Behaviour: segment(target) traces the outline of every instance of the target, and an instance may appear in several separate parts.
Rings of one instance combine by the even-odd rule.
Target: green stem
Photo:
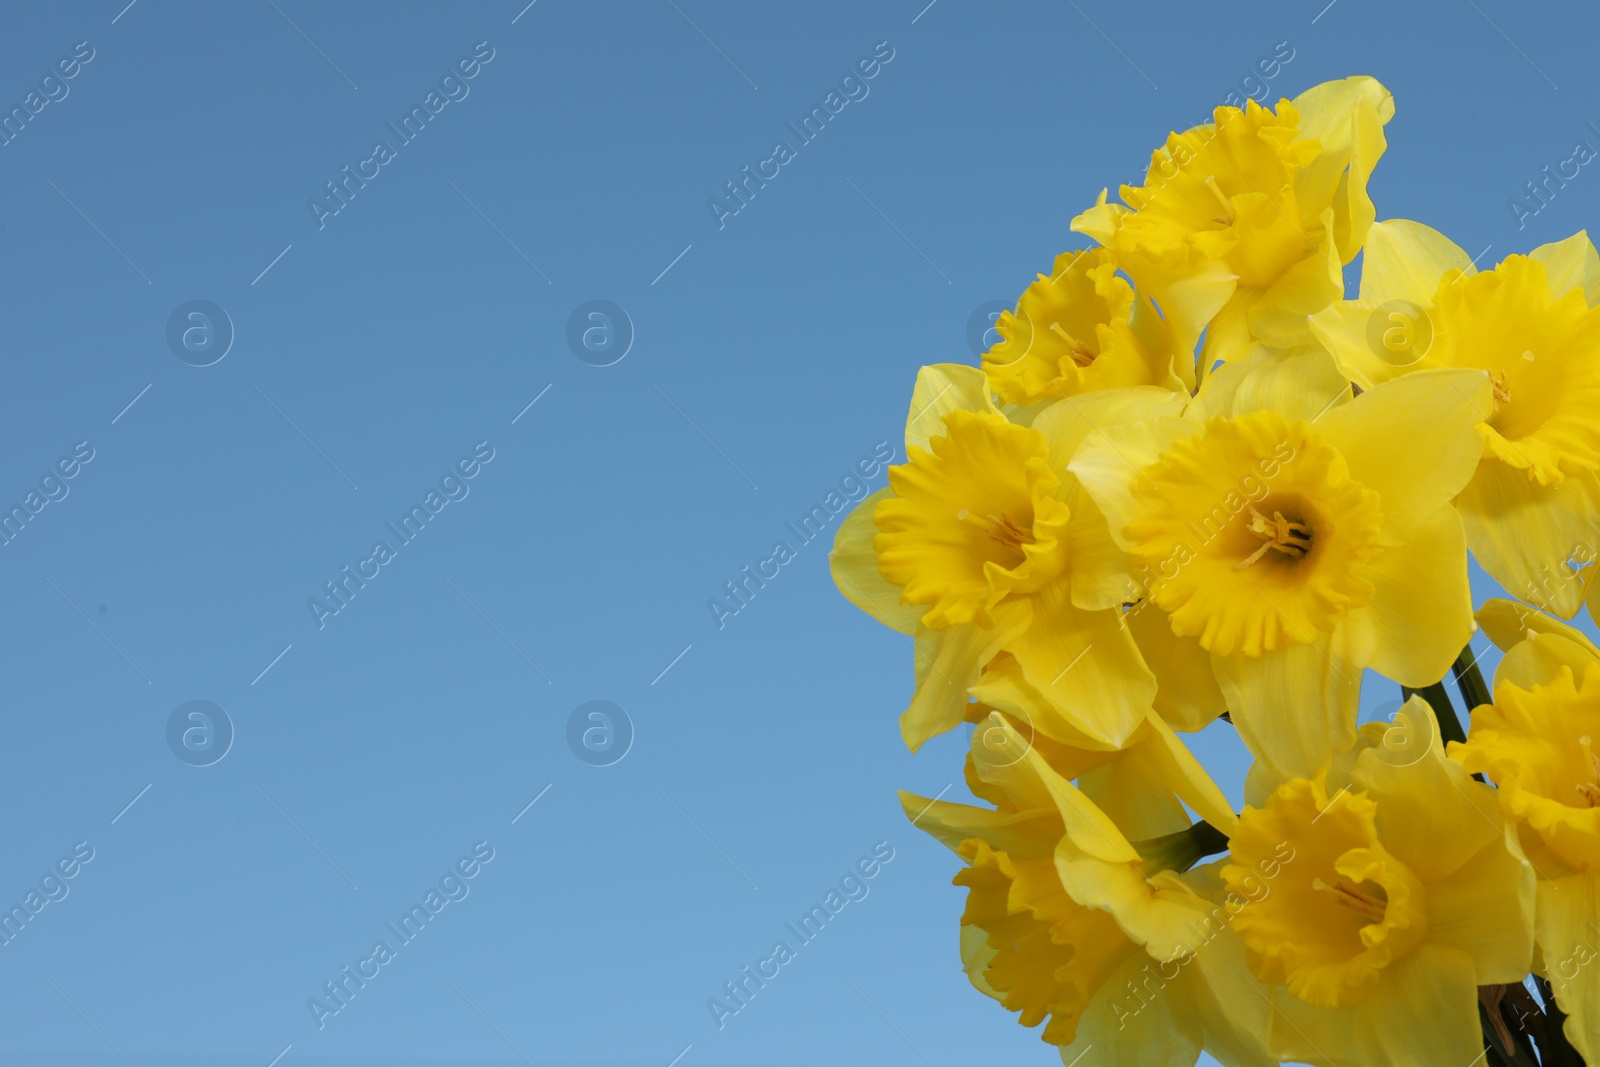
[[[1152,873],[1161,870],[1187,871],[1206,856],[1228,851],[1229,838],[1208,823],[1202,820],[1181,831],[1155,838],[1133,842],[1134,846],[1144,860],[1146,870]]]
[[[1470,717],[1471,711],[1480,706],[1492,703],[1492,696],[1476,663],[1476,657],[1469,643],[1459,654],[1452,668],[1455,679]]]
[[[1202,857],[1228,851],[1230,843],[1229,838],[1222,832],[1202,819],[1190,827],[1190,832]]]

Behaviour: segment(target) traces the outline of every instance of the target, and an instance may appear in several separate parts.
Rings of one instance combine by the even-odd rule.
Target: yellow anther
[[[1491,371],[1490,376],[1493,389],[1494,400],[1497,405],[1508,403],[1512,400],[1506,373],[1502,371]]]
[[[1250,512],[1252,517],[1248,527],[1249,531],[1261,538],[1263,543],[1248,557],[1236,565],[1235,570],[1242,570],[1256,563],[1271,549],[1296,560],[1303,558],[1311,547],[1311,528],[1305,524],[1287,519],[1278,511],[1274,511],[1271,519],[1265,518],[1252,506]]]
[[[1235,215],[1232,202],[1222,191],[1216,182],[1214,175],[1206,177],[1206,183],[1224,209],[1224,214],[1212,220],[1225,226],[1232,225],[1235,220]]]
[[[1332,886],[1318,878],[1312,882],[1314,890],[1333,893],[1339,904],[1359,913],[1373,922],[1382,922],[1387,909],[1387,902],[1342,882]]]
[[[957,516],[958,520],[973,523],[983,529],[990,539],[1008,548],[1018,548],[1027,543],[1031,543],[1031,537],[1028,532],[1019,526],[1005,514],[982,517],[976,516],[966,509],[962,509]]]
[[[1060,323],[1051,323],[1051,330],[1064,339],[1072,354],[1071,358],[1078,367],[1087,367],[1097,358],[1097,354],[1084,343],[1076,338],[1063,328]]]

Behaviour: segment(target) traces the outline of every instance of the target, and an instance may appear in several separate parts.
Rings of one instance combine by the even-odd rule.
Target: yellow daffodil
[[[1534,871],[1518,848],[1516,834],[1497,807],[1494,792],[1446,757],[1430,707],[1414,697],[1397,716],[1397,724],[1365,726],[1352,767],[1282,781],[1262,806],[1246,808],[1229,846],[1232,863],[1221,871],[1224,883],[1237,892],[1286,841],[1295,854],[1265,895],[1231,918],[1256,977],[1274,988],[1269,1044],[1275,1057],[1298,1062],[1369,1067],[1476,1062],[1483,1055],[1478,1012],[1478,986],[1522,981],[1532,956]],[[1390,731],[1404,728],[1411,743],[1394,747],[1384,743]]]
[[[1495,792],[1505,813],[1523,828],[1522,845],[1538,872],[1536,934],[1544,973],[1567,1020],[1563,1030],[1569,1042],[1589,1063],[1600,1061],[1600,969],[1589,966],[1600,947],[1600,760],[1600,651],[1578,632],[1513,603],[1491,602],[1480,615],[1487,633],[1507,651],[1495,676],[1494,703],[1474,709],[1468,742],[1451,744],[1451,753],[1470,771],[1483,772],[1498,788]]]
[[[1041,703],[1035,712],[1043,720],[1066,719],[1113,746],[1121,743],[1139,726],[1153,701],[1156,685],[1107,590],[1126,579],[1105,563],[1119,555],[1098,512],[1065,469],[1066,459],[1093,427],[1133,409],[1178,410],[1184,394],[1154,388],[1106,390],[1065,399],[1035,414],[1029,426],[1010,421],[994,406],[985,374],[971,368],[940,366],[923,368],[907,426],[907,463],[890,469],[890,486],[864,501],[840,527],[832,557],[834,576],[844,594],[876,617],[914,636],[918,688],[900,726],[912,749],[965,719],[971,691],[990,662],[1003,651]]]
[[[1458,502],[1472,552],[1487,571],[1518,597],[1569,618],[1582,602],[1589,575],[1579,569],[1600,556],[1600,337],[1600,261],[1585,233],[1508,259],[1479,274],[1467,253],[1434,230],[1413,222],[1397,220],[1373,225],[1366,250],[1359,299],[1337,304],[1314,315],[1311,327],[1349,378],[1364,388],[1429,368],[1468,367],[1487,371],[1495,384],[1492,399],[1481,411],[1482,462]]]
[[[1195,375],[1192,345],[1179,352],[1167,324],[1150,301],[1117,272],[1117,264],[1106,249],[1062,253],[1049,276],[1042,274],[1024,291],[1014,311],[1002,313],[995,327],[1002,339],[983,354],[983,364],[995,393],[1004,401],[1024,407],[1098,389],[1149,384],[1170,389],[1193,389]]]
[[[1021,754],[1013,752],[1019,737],[1063,777],[1077,782],[1079,788],[1133,840],[1152,840],[1189,827],[1189,810],[1226,833],[1233,827],[1234,813],[1193,755],[1159,715],[1149,714],[1123,743],[1115,747],[1086,732],[1060,728],[1065,724],[1044,719],[1044,725],[1055,730],[1056,737],[1036,723],[1034,709],[1041,705],[1012,664],[1010,669],[985,673],[985,682],[972,690],[979,701],[969,717],[978,727],[972,740],[970,761],[976,766],[1001,768]],[[1010,658],[1003,653],[997,660],[1006,663]]]
[[[1380,82],[1360,75],[1322,84],[1274,106],[1225,107],[1155,151],[1142,186],[1122,186],[1071,222],[1097,245],[1060,255],[1001,318],[980,367],[925,366],[913,391],[904,462],[840,524],[829,563],[844,595],[913,645],[916,686],[899,725],[913,751],[938,733],[971,727],[964,777],[978,806],[900,794],[908,816],[962,859],[961,959],[971,983],[1058,1047],[1064,1064],[1131,1063],[1191,1067],[1203,1050],[1227,1067],[1293,1062],[1326,1067],[1448,1067],[1600,1058],[1600,648],[1577,629],[1541,612],[1600,611],[1600,253],[1583,233],[1485,269],[1434,230],[1406,220],[1379,223],[1367,190],[1395,105]],[[1252,755],[1239,817],[1179,734],[1206,730],[1221,715]],[[1391,723],[1355,724],[1368,671],[1413,692]],[[1465,647],[1479,627],[1504,651],[1491,697]],[[1470,559],[1534,607],[1500,599],[1472,612]],[[1443,680],[1450,671],[1472,714],[1465,742]],[[1345,300],[1344,267],[1362,255],[1359,298]],[[1541,980],[1539,1002],[1520,987],[1531,971]]]
[[[1389,91],[1371,77],[1354,77],[1319,85],[1271,111],[1250,100],[1244,108],[1218,107],[1212,122],[1172,136],[1154,153],[1144,186],[1121,188],[1122,204],[1108,203],[1103,191],[1096,206],[1074,219],[1073,227],[1111,249],[1118,264],[1159,303],[1179,343],[1192,345],[1203,328],[1207,333],[1202,368],[1253,339],[1282,347],[1309,342],[1305,318],[1343,295],[1341,267],[1358,253],[1375,214],[1365,186],[1386,145],[1383,128],[1395,111]]]
[[[1079,769],[1076,755],[1055,745],[1032,742],[997,712],[978,725],[967,767],[968,784],[993,810],[901,794],[907,816],[958,854],[968,864],[953,881],[969,890],[960,939],[963,963],[973,984],[1032,1026],[1044,1023],[1043,1040],[1061,1046],[1064,1063],[1092,1049],[1108,1062],[1191,1067],[1203,1047],[1230,1064],[1271,1064],[1259,1044],[1265,1021],[1265,994],[1244,995],[1242,986],[1251,984],[1236,938],[1225,928],[1224,913],[1172,871],[1145,857],[1110,817],[1066,778]],[[1153,792],[1173,789],[1199,800],[1229,830],[1234,816],[1192,758],[1188,765],[1154,771],[1142,784]]]
[[[1483,446],[1474,426],[1492,388],[1482,371],[1438,370],[1388,383],[1349,401],[1344,384],[1325,392],[1327,356],[1313,352],[1294,355],[1260,354],[1213,375],[1184,415],[1112,427],[1086,441],[1068,465],[1106,517],[1112,537],[1137,562],[1142,596],[1165,614],[1174,634],[1195,639],[1206,652],[1241,736],[1255,755],[1285,777],[1306,777],[1352,741],[1361,672],[1369,667],[1419,689],[1440,679],[1473,630],[1463,532],[1451,502],[1471,475]],[[1323,372],[1305,371],[1309,387],[1285,388],[1283,366],[1313,366],[1321,359]]]

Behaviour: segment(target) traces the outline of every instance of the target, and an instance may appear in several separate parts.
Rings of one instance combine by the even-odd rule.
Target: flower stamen
[[[1074,363],[1080,368],[1089,366],[1097,358],[1097,354],[1084,343],[1073,336],[1064,329],[1060,323],[1052,323],[1050,329],[1065,340],[1071,352],[1071,357]]]
[[[1511,401],[1511,394],[1508,383],[1506,371],[1490,371],[1490,377],[1493,388],[1493,394],[1496,405],[1506,404]]]
[[[1236,221],[1232,202],[1221,190],[1217,183],[1213,174],[1205,179],[1205,183],[1215,196],[1224,209],[1224,215],[1212,219],[1222,226],[1230,226]]]
[[[1381,922],[1384,918],[1387,908],[1387,901],[1362,892],[1358,889],[1343,883],[1330,885],[1319,878],[1313,880],[1314,890],[1333,893],[1338,903],[1360,914],[1374,923]]]
[[[1254,564],[1264,557],[1268,550],[1274,550],[1296,560],[1304,558],[1311,548],[1311,528],[1305,524],[1287,519],[1277,509],[1270,520],[1264,517],[1252,505],[1250,512],[1252,517],[1247,529],[1262,539],[1262,544],[1249,556],[1235,566],[1235,570],[1242,570]]]
[[[1592,738],[1585,734],[1578,739],[1591,770],[1593,780],[1577,785],[1578,794],[1593,808],[1600,805],[1600,757],[1592,750]]]
[[[966,509],[962,509],[957,516],[958,520],[973,523],[983,529],[991,540],[1005,547],[1015,549],[1033,541],[1029,533],[1020,527],[1006,514],[983,517],[976,516]]]

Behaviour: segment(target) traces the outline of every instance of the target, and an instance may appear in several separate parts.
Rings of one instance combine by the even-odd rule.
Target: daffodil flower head
[[[1236,417],[1209,419],[1202,432],[1180,440],[1132,483],[1137,512],[1125,529],[1136,557],[1158,571],[1149,595],[1170,617],[1175,634],[1197,637],[1204,648],[1220,655],[1258,655],[1330,630],[1348,609],[1371,603],[1375,589],[1360,567],[1380,550],[1381,504],[1377,494],[1353,481],[1343,455],[1320,436],[1312,425],[1265,409]]]
[[[1432,311],[1435,349],[1428,354],[1441,365],[1475,367],[1488,371],[1494,384],[1494,406],[1479,429],[1486,439],[1486,453],[1546,486],[1560,484],[1568,473],[1600,471],[1600,308],[1591,308],[1576,287],[1556,298],[1544,263],[1514,254],[1491,270],[1469,277],[1443,280]]]
[[[1192,355],[1175,361],[1171,333],[1147,297],[1137,292],[1105,249],[1062,253],[1049,276],[1042,274],[1023,292],[1014,311],[1002,312],[995,327],[1002,339],[983,354],[983,363],[995,392],[1006,401],[1023,407],[1098,389],[1151,384],[1173,389],[1192,388],[1194,376]]]
[[[961,920],[963,927],[981,931],[982,942],[974,954],[984,960],[979,974],[988,992],[1008,1010],[1020,1013],[1018,1022],[1028,1028],[1049,1020],[1040,1036],[1047,1042],[1064,1046],[1073,1040],[1079,1020],[1089,1001],[1125,960],[1139,951],[1109,913],[1076,905],[1055,884],[1043,895],[1034,886],[1054,882],[1053,865],[1049,858],[1017,861],[980,839],[969,839],[958,846],[958,853],[970,865],[956,874],[952,883],[969,891]]]
[[[1318,158],[1320,144],[1299,138],[1300,112],[1286,100],[1274,111],[1251,99],[1244,108],[1216,107],[1213,124],[1170,135],[1165,146],[1153,152],[1146,186],[1123,188],[1122,195],[1134,212],[1123,220],[1119,241],[1135,247],[1189,246],[1206,258],[1224,261],[1244,287],[1264,288],[1305,256],[1306,242],[1295,228],[1301,217],[1293,177]]]
[[[1554,868],[1600,873],[1600,662],[1589,662],[1576,676],[1572,667],[1563,665],[1550,683],[1523,688],[1507,680],[1496,684],[1494,703],[1474,710],[1468,742],[1452,746],[1452,752],[1469,771],[1486,773],[1499,788],[1499,795],[1507,813],[1533,830],[1538,840],[1524,843],[1536,860],[1543,858],[1539,842],[1549,850]]]
[[[1364,726],[1352,751],[1336,755],[1314,775],[1281,780],[1259,805],[1245,808],[1230,842],[1231,862],[1220,871],[1224,885],[1250,901],[1229,920],[1245,945],[1250,970],[1275,990],[1269,1045],[1276,1058],[1298,1062],[1394,1064],[1470,1061],[1484,1048],[1478,1033],[1477,988],[1483,985],[1522,981],[1532,956],[1534,873],[1488,786],[1473,781],[1459,763],[1446,756],[1430,705],[1415,696],[1397,713],[1395,723]],[[1287,851],[1289,858],[1260,892],[1250,893],[1255,874]],[[1406,735],[1403,744],[1389,743],[1395,733]]]
[[[1386,145],[1381,127],[1394,115],[1389,92],[1373,78],[1357,77],[1320,85],[1272,110],[1250,100],[1244,108],[1217,107],[1213,122],[1173,135],[1153,154],[1145,186],[1121,188],[1122,205],[1101,200],[1073,221],[1073,228],[1107,245],[1130,275],[1155,297],[1182,340],[1191,342],[1206,328],[1205,365],[1237,343],[1253,339],[1284,347],[1308,340],[1305,317],[1338,298],[1342,291],[1341,265],[1355,258],[1374,215],[1365,183]]]
[[[1152,747],[1145,755],[1075,751],[1030,735],[1005,716],[994,712],[977,724],[966,769],[968,785],[994,809],[900,794],[906,815],[967,862],[953,880],[968,891],[961,936],[962,961],[973,986],[1016,1013],[1023,1026],[1043,1025],[1043,1040],[1064,1047],[1064,1061],[1093,1046],[1114,1062],[1193,1064],[1203,1046],[1226,1058],[1230,1050],[1250,1048],[1257,1063],[1266,1005],[1260,998],[1222,1007],[1214,987],[1218,982],[1249,981],[1236,940],[1224,921],[1205,922],[1222,912],[1170,871],[1143,873],[1147,863],[1116,820],[1067,777],[1097,763],[1097,769],[1130,775],[1160,792],[1176,791],[1231,829],[1234,817],[1216,788],[1170,734],[1146,738]],[[1188,822],[1180,807],[1175,810],[1180,825]]]
[[[929,605],[922,624],[937,629],[960,623],[987,623],[990,609],[1009,593],[1032,593],[1064,570],[1065,548],[1062,532],[1071,517],[1067,505],[1053,497],[1061,479],[1049,468],[1049,445],[1040,431],[1008,422],[1002,415],[957,410],[945,416],[945,435],[932,438],[928,450],[908,448],[909,463],[890,468],[892,495],[878,502],[874,515],[879,570],[888,581],[903,588],[904,603]]]
[[[1490,397],[1490,381],[1479,371],[1437,370],[1396,380],[1351,399],[1347,382],[1325,394],[1316,373],[1304,384],[1284,375],[1275,356],[1231,363],[1210,375],[1184,416],[1113,427],[1087,442],[1067,464],[1106,517],[1112,537],[1141,564],[1145,594],[1179,637],[1192,636],[1206,653],[1241,737],[1255,755],[1286,777],[1308,777],[1353,741],[1360,676],[1369,667],[1416,688],[1441,678],[1473,630],[1465,540],[1452,500],[1472,475],[1484,448],[1475,427]],[[1324,352],[1301,358],[1332,365]]]
[[[1427,933],[1426,892],[1417,876],[1383,847],[1376,822],[1377,804],[1363,793],[1341,791],[1329,798],[1324,772],[1312,780],[1296,779],[1281,786],[1262,809],[1248,809],[1230,846],[1235,862],[1221,870],[1228,889],[1244,895],[1246,879],[1254,879],[1258,864],[1271,861],[1285,840],[1295,849],[1293,867],[1269,895],[1241,911],[1232,923],[1248,947],[1256,973],[1265,981],[1286,986],[1294,996],[1317,1007],[1348,1008],[1370,995],[1383,968],[1418,945]]]
[[[1404,219],[1371,226],[1358,300],[1337,303],[1311,316],[1311,329],[1350,379],[1365,389],[1404,376],[1436,368],[1475,368],[1490,375],[1494,392],[1478,411],[1483,445],[1481,464],[1457,502],[1474,556],[1489,573],[1520,598],[1568,618],[1579,608],[1589,581],[1567,563],[1576,554],[1596,558],[1593,518],[1600,506],[1600,305],[1600,256],[1584,233],[1508,258],[1490,270],[1478,272],[1466,252],[1433,229]]]
[[[1563,1033],[1588,1063],[1600,1059],[1600,971],[1583,965],[1594,959],[1595,934],[1600,927],[1600,766],[1600,652],[1582,633],[1520,604],[1501,600],[1488,602],[1478,616],[1487,634],[1506,652],[1497,670],[1493,703],[1474,708],[1467,742],[1450,744],[1451,755],[1467,769],[1488,775],[1501,808],[1521,829],[1521,844],[1537,873],[1535,931],[1545,977],[1550,981],[1557,1003],[1567,1016]]]

